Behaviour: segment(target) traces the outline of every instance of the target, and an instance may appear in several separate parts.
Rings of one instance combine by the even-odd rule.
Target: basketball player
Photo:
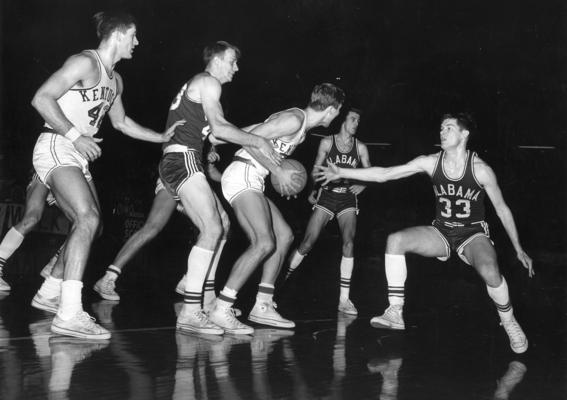
[[[265,138],[240,130],[225,119],[220,101],[223,84],[230,82],[237,71],[240,52],[238,48],[224,41],[219,41],[204,48],[203,57],[206,66],[205,71],[198,74],[185,83],[170,106],[167,126],[179,119],[187,120],[186,124],[177,128],[174,135],[169,142],[164,145],[162,158],[159,165],[160,178],[172,196],[178,196],[185,211],[199,231],[199,235],[188,256],[184,305],[177,318],[177,329],[207,334],[224,334],[223,329],[210,322],[201,305],[203,284],[210,266],[220,254],[224,245],[228,219],[220,201],[210,187],[204,174],[201,160],[204,140],[211,134],[210,141],[216,140],[233,143],[250,148],[253,153],[264,156],[276,163],[280,162],[279,156],[273,149],[270,142]]]
[[[342,256],[340,264],[340,294],[338,310],[349,315],[358,315],[357,310],[349,298],[350,284],[354,262],[354,240],[358,210],[357,196],[365,189],[364,185],[351,182],[345,178],[330,183],[311,194],[310,201],[314,201],[313,211],[307,226],[304,238],[298,248],[293,251],[289,258],[289,264],[286,274],[286,280],[298,266],[316,242],[322,230],[330,220],[336,217],[342,239]],[[360,110],[350,108],[338,134],[325,137],[321,140],[314,166],[313,172],[317,171],[315,167],[330,162],[341,168],[356,168],[360,163],[365,168],[370,167],[369,155],[366,145],[355,138],[360,118]],[[319,195],[315,198],[317,191]]]
[[[283,195],[290,194],[294,188],[295,170],[285,170],[266,159],[257,157],[244,148],[237,151],[233,161],[224,171],[221,182],[223,195],[233,208],[240,224],[250,240],[250,245],[235,263],[224,287],[216,301],[216,307],[209,315],[210,320],[220,326],[228,333],[241,334],[253,334],[253,328],[239,322],[234,315],[233,305],[239,291],[258,265],[263,264],[263,272],[255,304],[249,315],[249,320],[262,324],[285,328],[294,328],[294,322],[283,318],[275,309],[273,301],[274,284],[285,256],[293,239],[292,231],[273,202],[264,195],[264,182],[270,172],[277,174]],[[304,141],[307,131],[316,126],[328,126],[338,114],[344,100],[344,92],[340,88],[328,83],[316,85],[312,92],[310,101],[305,109],[293,108],[273,114],[264,122],[253,127],[251,133],[270,139],[275,151],[285,157],[289,156],[299,144]]]
[[[404,301],[404,286],[407,273],[405,254],[410,253],[447,260],[453,250],[466,263],[472,266],[486,283],[488,294],[495,303],[502,325],[509,337],[512,350],[517,353],[524,353],[528,347],[528,340],[514,316],[506,280],[500,273],[495,250],[488,231],[488,226],[484,219],[484,196],[488,195],[516,251],[518,259],[527,270],[530,277],[534,275],[531,258],[526,254],[521,245],[512,213],[504,200],[493,170],[473,152],[467,149],[467,141],[477,127],[468,113],[445,114],[442,119],[440,134],[442,152],[419,157],[403,165],[386,168],[375,167],[362,169],[350,169],[338,168],[331,164],[327,167],[320,167],[320,179],[325,183],[338,178],[346,178],[380,182],[407,177],[419,173],[426,173],[431,177],[436,198],[436,218],[431,226],[413,227],[388,235],[385,258],[385,270],[388,283],[388,297],[390,305],[382,315],[371,319],[372,324],[391,329],[406,329],[402,312]]]
[[[120,250],[111,265],[109,265],[104,276],[95,283],[94,289],[102,298],[114,301],[119,301],[120,297],[115,289],[116,281],[120,276],[124,267],[140,250],[144,246],[156,237],[166,225],[176,208],[180,212],[185,214],[182,206],[178,202],[179,198],[174,198],[165,188],[160,178],[158,178],[155,190],[155,195],[151,209],[143,227],[132,235]],[[220,182],[220,173],[213,164],[220,158],[212,146],[210,151],[207,156],[207,174],[210,179]],[[205,311],[207,311],[207,299],[210,303],[211,290],[214,298],[214,275],[217,270],[212,268],[208,275],[205,284]],[[227,218],[223,220],[223,231],[228,232],[229,226],[229,220]],[[185,286],[185,282],[183,282],[183,291]],[[226,213],[222,215],[226,218]]]
[[[53,278],[46,283],[48,295],[43,300],[59,307],[51,328],[54,333],[90,339],[110,339],[110,332],[97,324],[81,307],[82,278],[92,242],[99,226],[100,214],[99,202],[88,166],[89,162],[96,160],[102,153],[97,143],[102,140],[94,137],[98,131],[103,117],[108,112],[114,128],[131,137],[152,142],[167,142],[175,127],[162,135],[139,125],[125,114],[121,98],[123,87],[122,79],[114,69],[119,60],[132,58],[133,49],[139,44],[136,35],[136,26],[134,18],[128,14],[99,12],[94,17],[100,43],[96,50],[87,50],[69,57],[62,67],[47,79],[34,95],[32,105],[46,121],[45,126],[36,143],[33,154],[33,163],[40,180],[52,191],[59,206],[71,221],[72,225],[64,254],[64,274],[63,281]]]

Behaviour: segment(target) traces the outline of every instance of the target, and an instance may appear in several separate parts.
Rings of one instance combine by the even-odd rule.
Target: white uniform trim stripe
[[[451,253],[451,249],[449,243],[445,237],[436,227],[432,226],[432,227],[434,230],[442,240],[445,246],[446,254],[445,258],[446,257],[450,257]]]
[[[53,159],[57,165],[61,164],[61,162],[58,157],[55,148],[55,143],[57,139],[57,134],[53,134],[50,139],[50,152],[53,158]]]

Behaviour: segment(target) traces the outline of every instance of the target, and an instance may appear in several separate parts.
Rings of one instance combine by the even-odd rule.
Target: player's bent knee
[[[294,239],[294,235],[292,231],[290,230],[288,230],[283,233],[279,235],[278,236],[278,240],[282,245],[287,246],[291,245],[292,242],[293,244]]]
[[[501,275],[497,264],[492,262],[483,263],[478,266],[477,269],[479,273],[483,278],[486,282],[488,284],[495,287],[499,286],[501,282]]]
[[[275,249],[276,245],[275,246],[275,241],[273,237],[261,237],[253,243],[252,242],[252,247],[263,257],[264,257],[272,253]]]
[[[220,240],[223,234],[223,227],[219,220],[213,220],[206,224],[201,231],[200,237],[205,238],[209,240],[216,241]]]
[[[404,243],[404,234],[400,232],[396,232],[389,235],[387,239],[386,253],[391,254],[401,254],[405,252]]]

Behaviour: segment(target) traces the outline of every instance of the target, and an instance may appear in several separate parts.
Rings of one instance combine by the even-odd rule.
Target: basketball
[[[295,195],[302,191],[306,184],[308,176],[306,170],[302,164],[298,161],[293,159],[284,159],[281,163],[280,168],[287,170],[294,170],[298,171],[294,176],[294,182],[298,185],[295,191],[288,193],[288,195]],[[277,177],[273,174],[271,174],[270,177],[272,185],[276,192],[283,194],[280,192],[280,188]]]

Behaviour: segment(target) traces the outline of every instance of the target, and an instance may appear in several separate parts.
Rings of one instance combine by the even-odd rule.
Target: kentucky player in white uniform
[[[45,120],[45,129],[38,139],[33,154],[33,162],[36,172],[43,183],[51,189],[60,207],[71,221],[72,226],[64,254],[64,272],[56,267],[32,301],[34,306],[57,314],[52,323],[52,331],[59,334],[91,339],[110,339],[110,332],[93,322],[92,318],[83,310],[81,300],[82,278],[93,239],[98,230],[100,221],[100,209],[96,191],[87,164],[101,156],[101,150],[97,143],[102,140],[94,137],[98,131],[103,117],[108,112],[114,128],[131,137],[152,142],[167,142],[171,136],[175,126],[163,135],[139,125],[126,115],[121,98],[123,87],[121,78],[114,70],[116,63],[122,59],[130,59],[137,44],[135,19],[127,14],[96,13],[94,19],[100,43],[96,50],[88,50],[72,56],[38,89],[32,101],[33,106]]]
[[[295,323],[284,318],[275,310],[273,300],[274,284],[285,256],[293,239],[292,231],[273,202],[263,194],[265,179],[270,172],[278,175],[283,194],[288,193],[297,185],[294,181],[295,171],[286,171],[264,158],[250,155],[245,147],[236,152],[234,160],[225,170],[221,181],[223,194],[233,208],[240,224],[250,239],[250,245],[235,263],[225,286],[217,299],[216,307],[209,315],[210,320],[224,329],[227,333],[249,334],[254,332],[252,328],[235,320],[232,307],[239,291],[258,265],[263,264],[263,272],[255,305],[248,318],[257,323],[293,329]],[[299,144],[303,142],[307,131],[316,126],[328,126],[338,114],[344,100],[344,93],[339,87],[326,83],[315,87],[311,95],[311,101],[305,109],[293,108],[272,115],[265,122],[248,128],[251,133],[271,140],[275,150],[284,157],[289,156]]]

